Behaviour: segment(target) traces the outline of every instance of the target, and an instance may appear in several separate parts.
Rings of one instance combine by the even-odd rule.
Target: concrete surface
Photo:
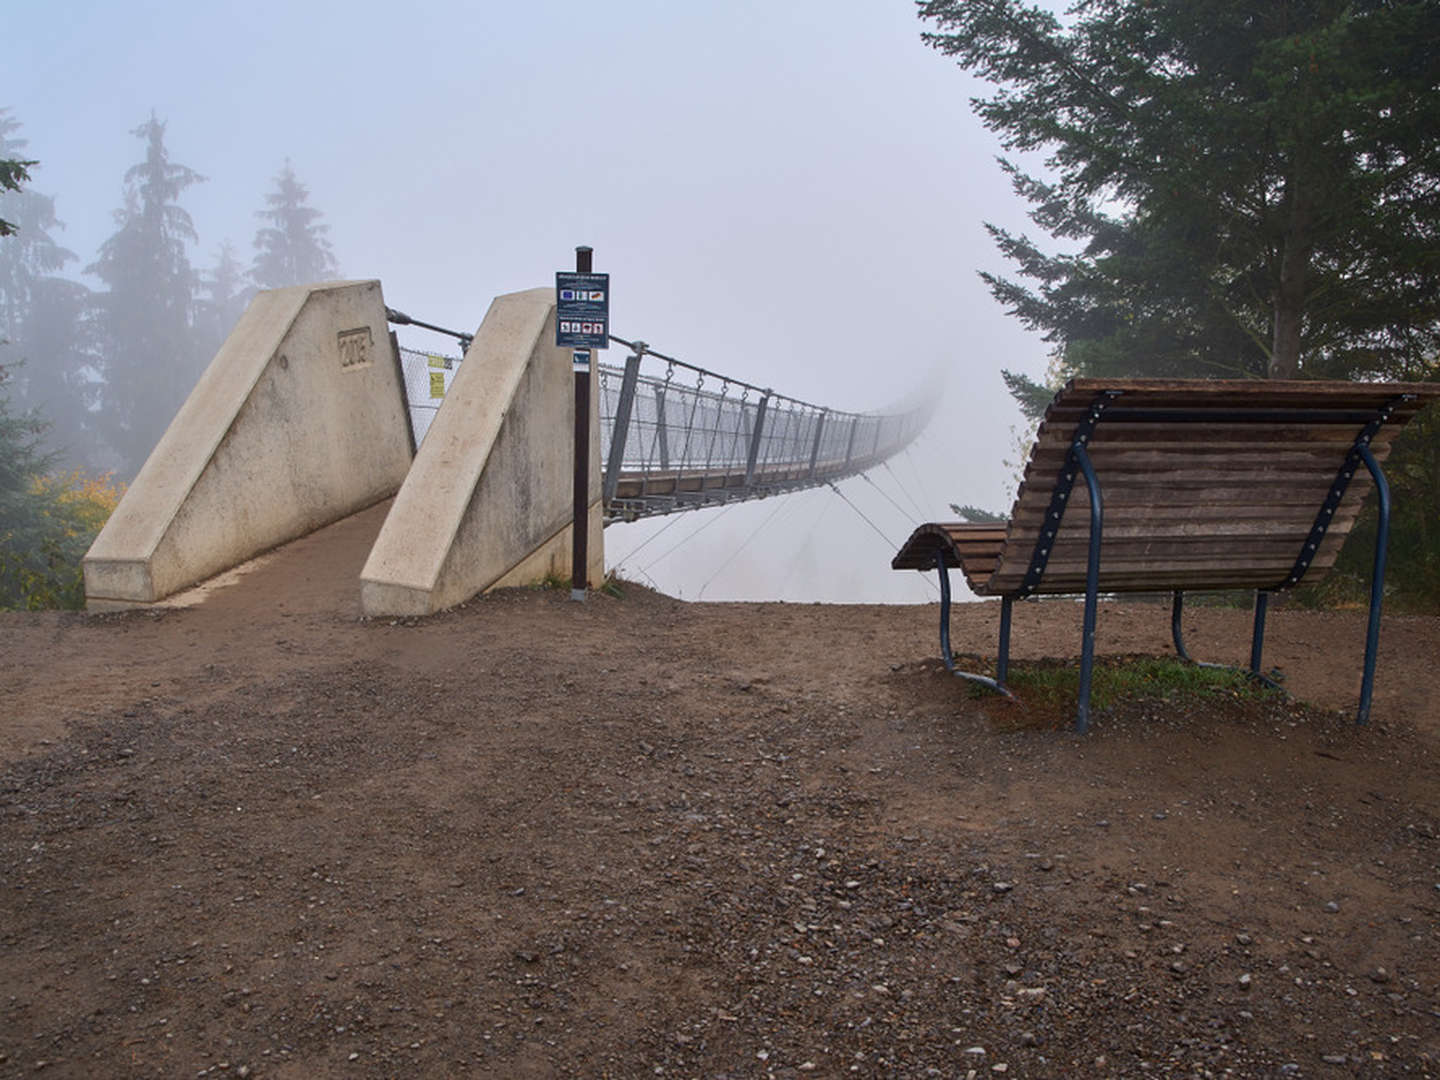
[[[572,515],[574,392],[570,351],[555,347],[555,289],[541,288],[495,298],[483,321],[380,532],[361,575],[361,603],[366,615],[424,615],[452,606],[488,589],[571,578],[570,521]],[[588,581],[599,586],[604,574],[597,395],[592,369]]]
[[[392,495],[403,481],[411,459],[402,392],[378,280],[290,287],[258,294],[176,415],[83,561],[88,607],[95,610],[149,604]]]

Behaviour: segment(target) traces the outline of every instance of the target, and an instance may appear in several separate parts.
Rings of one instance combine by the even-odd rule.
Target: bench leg
[[[1013,600],[1011,596],[1004,596],[1002,600],[1001,618],[999,632],[999,648],[996,667],[997,675],[997,680],[1003,687],[1008,679],[1008,668]]]
[[[1360,452],[1376,486],[1378,505],[1378,518],[1376,546],[1373,565],[1363,678],[1356,718],[1357,724],[1364,725],[1369,721],[1377,655],[1391,504],[1388,482],[1368,445],[1362,445]]]
[[[1257,680],[1270,681],[1262,674],[1265,624],[1269,593],[1263,590],[1256,590],[1254,605],[1254,620],[1249,675]]]
[[[1077,733],[1085,733],[1089,727],[1091,685],[1093,670],[1096,620],[1098,601],[1098,581],[1101,545],[1103,530],[1103,504],[1099,482],[1083,443],[1077,441],[1072,447],[1072,452],[1084,475],[1090,500],[1090,526],[1080,679],[1075,728]]]
[[[1226,670],[1237,670],[1227,665],[1218,663],[1197,661],[1190,656],[1184,644],[1182,624],[1183,604],[1183,592],[1178,590],[1173,593],[1172,614],[1172,637],[1178,657],[1183,662],[1197,667]]]
[[[1008,668],[1009,616],[1011,600],[1007,597],[1002,600],[1001,637],[1000,659],[997,663],[998,679],[959,670],[955,666],[950,644],[950,634],[951,588],[948,570],[942,555],[937,554],[936,565],[939,578],[941,596],[940,635],[942,659],[948,672],[953,676],[982,685],[1001,694],[1012,701],[1015,697],[1004,684]]]

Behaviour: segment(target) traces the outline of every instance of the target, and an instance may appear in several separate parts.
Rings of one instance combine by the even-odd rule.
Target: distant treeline
[[[114,230],[82,270],[94,285],[71,276],[79,258],[54,238],[62,226],[53,196],[34,190],[19,121],[0,108],[0,609],[79,608],[85,602],[80,560],[124,491],[123,479],[133,477],[256,290],[333,278],[339,274],[320,212],[308,205],[308,194],[287,159],[263,200],[248,269],[229,240],[221,241],[209,269],[196,270],[188,253],[200,238],[180,198],[205,177],[169,158],[164,125],[154,114],[132,132],[143,144],[143,157],[122,176]]]
[[[0,218],[14,230],[0,240],[0,367],[8,377],[3,387],[12,415],[40,420],[47,428],[40,440],[55,465],[132,478],[256,290],[327,279],[339,274],[321,212],[308,204],[309,193],[286,160],[255,216],[260,219],[248,268],[229,239],[220,242],[207,269],[193,266],[189,252],[200,240],[182,200],[187,189],[207,178],[171,158],[165,142],[166,125],[153,114],[132,132],[141,143],[142,157],[120,177],[120,204],[113,214],[116,227],[87,264],[55,239],[62,226],[54,196],[37,191],[28,181],[0,194]],[[20,121],[0,108],[0,160],[29,166]]]

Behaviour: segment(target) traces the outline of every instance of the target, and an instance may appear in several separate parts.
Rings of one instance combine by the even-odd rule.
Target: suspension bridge
[[[609,524],[771,496],[834,483],[873,469],[906,448],[928,424],[932,407],[929,399],[881,413],[856,413],[829,409],[699,367],[612,334],[610,338],[630,352],[623,365],[597,364],[604,523]],[[398,349],[417,450],[464,359],[402,346]]]
[[[575,411],[569,351],[555,345],[555,290],[539,289],[497,297],[474,334],[443,329],[385,306],[378,281],[292,287],[259,294],[180,410],[85,559],[87,606],[97,610],[148,605],[369,506],[394,498],[357,582],[366,614],[425,615],[490,589],[568,576],[576,456],[570,443]],[[610,336],[628,352],[622,364],[593,366],[587,580],[596,585],[604,577],[603,529],[608,524],[782,495],[860,475],[904,450],[928,424],[936,394],[924,391],[883,411],[860,413],[829,408],[662,354],[643,342]],[[390,325],[417,325],[458,339],[459,357],[402,347]]]

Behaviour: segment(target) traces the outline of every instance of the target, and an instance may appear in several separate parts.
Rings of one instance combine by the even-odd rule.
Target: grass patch
[[[1195,666],[1175,658],[1139,657],[1097,658],[1092,675],[1091,708],[1108,708],[1120,702],[1141,701],[1170,701],[1210,696],[1238,697],[1262,695],[1266,690],[1242,671]],[[1041,662],[1011,666],[1009,682],[1012,691],[1037,705],[1073,703],[1078,695],[1080,674],[1078,662]]]
[[[1091,712],[1118,710],[1122,712],[1163,703],[1179,714],[1206,705],[1257,703],[1276,693],[1238,669],[1198,667],[1171,657],[1135,656],[1096,657],[1092,675]],[[1013,704],[972,683],[972,695],[985,701],[985,711],[1005,727],[1058,724],[1067,724],[1073,719],[1079,692],[1079,660],[1043,660],[1011,663],[1007,685],[1018,700]],[[987,665],[978,665],[969,670],[989,669]]]

